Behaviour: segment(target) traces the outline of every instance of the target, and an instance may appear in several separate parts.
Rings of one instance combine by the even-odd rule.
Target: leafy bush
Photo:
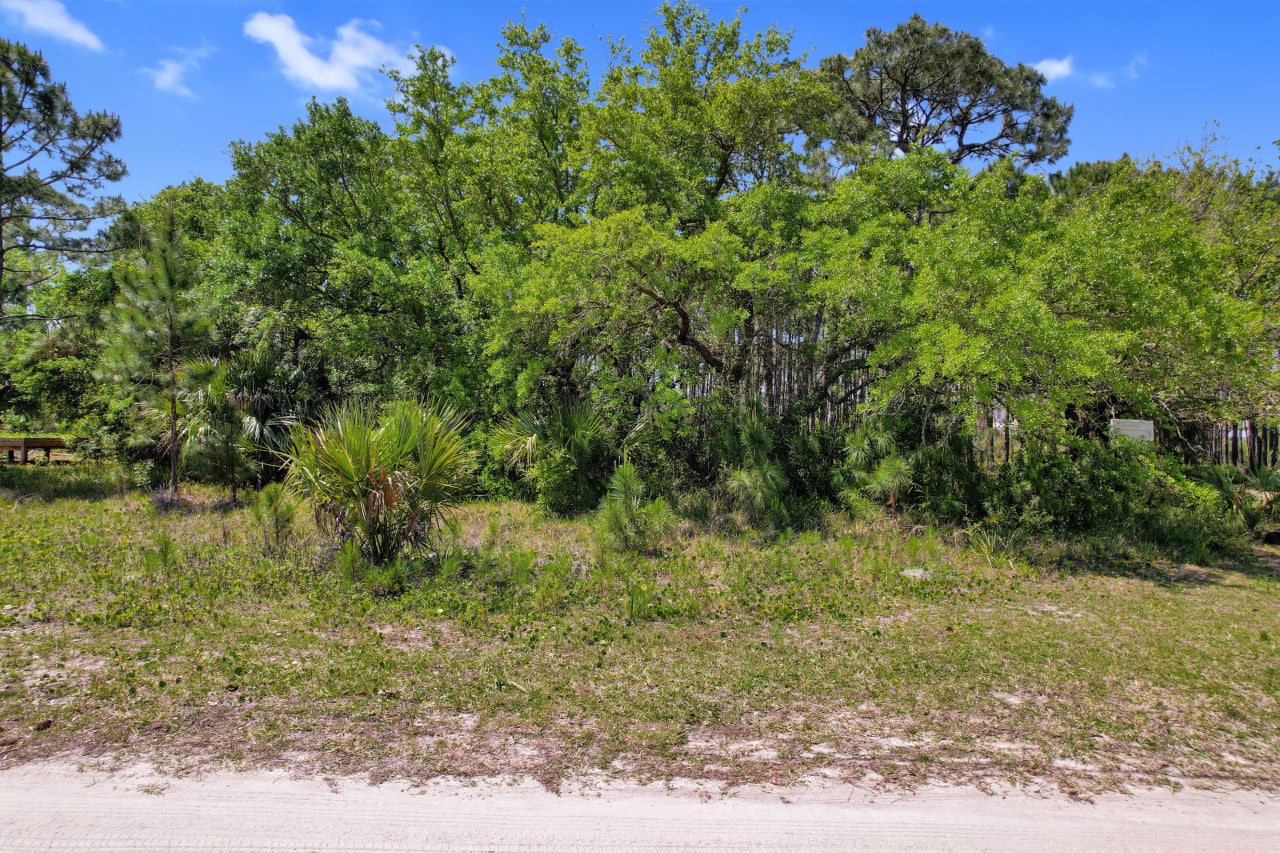
[[[321,529],[343,543],[354,539],[362,555],[376,565],[388,563],[409,547],[427,542],[444,522],[444,512],[463,497],[463,484],[470,462],[462,432],[463,420],[449,407],[410,401],[391,404],[379,419],[372,409],[351,402],[334,408],[324,415],[316,428],[296,430],[289,457],[289,479],[295,490],[311,502]]]
[[[647,503],[644,485],[634,465],[626,461],[615,470],[600,510],[597,528],[604,541],[620,550],[655,553],[670,535],[677,521],[675,514],[666,500],[660,496]]]
[[[990,519],[1004,526],[1032,531],[1052,530],[1060,534],[1111,532],[1198,553],[1223,548],[1244,529],[1246,518],[1234,508],[1240,490],[1236,473],[1204,468],[1195,479],[1174,459],[1160,454],[1155,446],[1121,438],[1108,441],[1075,439],[1067,448],[1032,446],[1025,448],[990,481],[985,505]]]
[[[603,417],[586,403],[557,405],[546,414],[522,413],[510,417],[493,431],[491,439],[495,452],[510,469],[521,471],[534,482],[539,505],[557,515],[572,515],[597,506],[604,488],[604,480],[611,456]]]
[[[733,461],[726,463],[721,476],[722,488],[732,507],[745,514],[751,523],[762,528],[783,528],[789,519],[784,497],[789,485],[785,469],[773,456],[774,440],[764,420],[757,411],[753,410],[740,420],[735,432],[731,434],[726,455]]]
[[[1191,552],[1200,560],[1211,551],[1223,549],[1241,530],[1239,522],[1224,510],[1224,504],[1214,488],[1190,478],[1181,466],[1153,455],[1150,478],[1147,482],[1142,504],[1132,520],[1135,533],[1143,539]]]
[[[1150,479],[1150,470],[1140,460],[1143,450],[1134,443],[1120,440],[1111,443],[1074,438],[1064,447],[1048,443],[1030,443],[1019,450],[1010,464],[1001,469],[989,492],[985,505],[989,517],[1001,523],[1033,530],[1052,529],[1062,532],[1086,532],[1110,526],[1135,516]]]

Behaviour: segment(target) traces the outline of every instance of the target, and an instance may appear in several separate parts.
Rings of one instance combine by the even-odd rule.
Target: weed
[[[251,505],[251,514],[261,533],[263,553],[269,556],[284,557],[295,534],[297,510],[297,505],[281,483],[270,483],[260,491]]]
[[[109,471],[73,473],[99,479],[106,493],[96,498],[54,497],[73,470],[6,473],[5,525],[0,531],[0,716],[7,731],[24,732],[50,718],[52,727],[10,746],[9,762],[70,750],[163,761],[178,755],[189,767],[218,762],[423,779],[440,774],[527,774],[546,779],[596,768],[652,778],[709,777],[731,783],[827,772],[857,780],[872,766],[893,780],[912,772],[951,780],[1062,778],[1058,757],[1098,766],[1086,789],[1169,774],[1280,788],[1280,735],[1275,654],[1280,577],[1242,562],[1204,566],[1169,565],[1120,535],[1075,542],[1014,538],[986,524],[964,536],[886,516],[778,537],[764,545],[743,536],[691,535],[670,540],[660,556],[593,550],[590,523],[549,519],[525,504],[493,503],[459,507],[462,548],[375,566],[354,542],[325,557],[328,571],[310,570],[311,519],[298,518],[295,548],[267,557],[250,509],[210,510],[216,492],[194,486],[189,511],[156,518],[146,502],[114,496]],[[1028,565],[1028,559],[1075,569],[1050,573]]]

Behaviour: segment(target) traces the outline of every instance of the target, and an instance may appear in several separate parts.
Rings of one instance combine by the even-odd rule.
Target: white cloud
[[[84,24],[70,15],[64,5],[56,0],[0,0],[1,8],[20,18],[22,27],[35,32],[46,34],[99,52],[105,49],[103,42]]]
[[[358,90],[369,74],[385,65],[403,69],[409,67],[405,55],[408,51],[399,49],[371,35],[362,28],[379,24],[354,19],[338,28],[335,40],[313,38],[300,32],[289,15],[260,12],[250,17],[244,25],[244,34],[253,40],[272,45],[287,77],[302,88],[350,91]],[[327,44],[328,58],[323,58],[319,52]]]
[[[1035,64],[1034,68],[1044,76],[1048,82],[1054,82],[1055,80],[1067,78],[1075,74],[1074,61],[1071,55],[1061,59],[1046,58]]]
[[[996,31],[993,26],[987,25],[980,29],[979,34],[983,42],[990,42],[996,37]]]
[[[1116,87],[1118,76],[1128,81],[1138,78],[1147,63],[1146,53],[1139,53],[1134,56],[1127,65],[1117,71],[1084,71],[1076,67],[1072,56],[1067,56],[1061,59],[1047,58],[1035,64],[1034,68],[1046,77],[1048,82],[1070,78],[1082,78],[1090,84],[1099,89],[1111,89]]]
[[[1124,68],[1122,72],[1127,79],[1132,80],[1140,76],[1142,70],[1148,63],[1146,52],[1142,52],[1135,55],[1131,60]]]
[[[198,69],[202,60],[213,54],[214,48],[206,46],[190,49],[176,48],[177,58],[161,59],[156,67],[139,69],[141,73],[151,77],[157,90],[173,93],[184,97],[195,98],[194,94],[186,84],[184,79],[187,73]]]

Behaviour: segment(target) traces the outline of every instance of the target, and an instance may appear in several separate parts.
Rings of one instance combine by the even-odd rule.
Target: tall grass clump
[[[354,542],[362,555],[375,565],[385,565],[410,547],[427,543],[443,525],[446,511],[461,501],[470,460],[462,430],[465,421],[448,406],[412,401],[394,402],[380,414],[368,406],[350,402],[328,410],[314,429],[297,429],[288,457],[288,479],[294,490],[311,503],[321,531],[343,543]]]

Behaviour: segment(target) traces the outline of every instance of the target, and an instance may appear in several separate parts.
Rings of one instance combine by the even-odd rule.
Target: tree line
[[[299,428],[393,401],[426,400],[467,417],[473,493],[535,497],[556,513],[595,509],[622,468],[628,495],[661,495],[690,517],[734,513],[765,529],[811,524],[828,504],[917,507],[942,517],[1083,530],[1123,518],[1167,539],[1224,517],[1190,467],[1207,459],[1225,421],[1277,422],[1280,180],[1204,150],[1186,150],[1170,162],[1085,162],[1046,178],[1031,168],[1066,156],[1073,108],[1045,94],[1042,74],[995,58],[978,38],[914,16],[891,31],[869,30],[863,47],[806,67],[778,28],[752,34],[689,3],[669,3],[640,44],[612,43],[609,63],[593,78],[579,43],[522,20],[504,28],[496,76],[475,83],[455,79],[452,56],[419,48],[412,71],[394,72],[384,124],[355,115],[346,101],[312,102],[296,124],[232,146],[233,177],[220,185],[196,179],[129,208],[94,195],[124,170],[105,150],[121,129],[109,114],[77,115],[37,54],[4,42],[3,304],[0,403],[11,428],[52,427],[75,434],[83,451],[155,466],[176,490],[181,471],[239,485],[275,478]],[[1114,416],[1153,419],[1161,452],[1110,440],[1107,423]],[[68,226],[110,216],[92,240]]]

